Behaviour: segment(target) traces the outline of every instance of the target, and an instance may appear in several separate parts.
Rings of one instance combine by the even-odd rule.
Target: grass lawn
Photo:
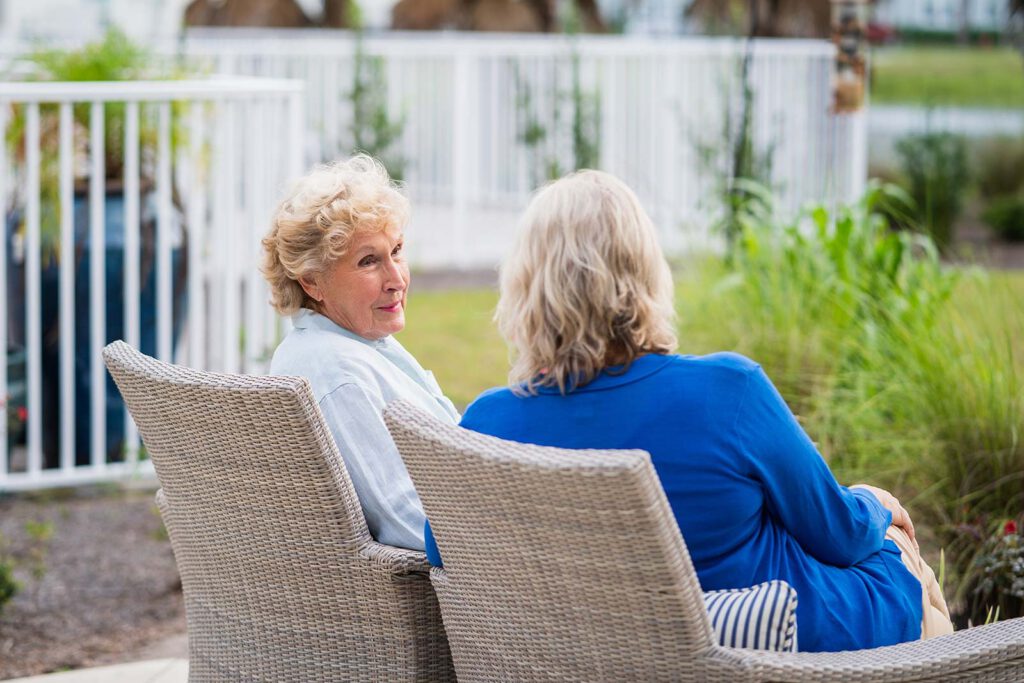
[[[507,384],[508,352],[491,319],[497,300],[497,291],[475,290],[413,292],[410,298],[406,329],[397,337],[426,369],[433,371],[446,394],[461,411],[485,388]],[[989,301],[987,306],[977,306],[976,285],[968,278],[961,282],[954,297],[955,307],[960,317],[958,323],[968,328],[965,333],[980,332],[991,326],[1012,326],[1024,339],[1024,315],[1007,315],[1002,311],[1013,311],[1024,298],[1024,272],[1008,272],[989,275],[999,286],[994,289],[1003,295],[1000,301]],[[700,306],[693,306],[708,285],[694,270],[677,276],[677,300],[684,319],[680,336],[682,353],[705,353],[725,349],[711,348],[713,339],[722,339],[718,329],[702,329],[700,318],[691,315]],[[721,321],[705,320],[705,326],[718,328]]]
[[[879,48],[873,50],[871,58],[872,70],[871,101],[876,104],[905,104],[947,106],[1015,108],[1024,108],[1024,59],[1013,48],[960,48],[943,47]]]
[[[433,372],[445,393],[461,411],[484,389],[506,383],[509,364],[505,345],[491,320],[497,300],[497,292],[492,289],[448,291],[414,291],[410,294],[405,331],[396,336],[411,354],[428,370]]]

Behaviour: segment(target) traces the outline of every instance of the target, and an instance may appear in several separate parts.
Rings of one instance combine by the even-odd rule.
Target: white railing
[[[543,159],[558,159],[561,169],[572,168],[573,68],[578,63],[580,90],[597,98],[599,165],[634,187],[660,227],[668,249],[706,248],[715,242],[706,229],[714,216],[721,173],[730,164],[724,128],[728,119],[735,134],[740,110],[739,68],[747,45],[744,40],[699,38],[647,39],[617,36],[499,36],[394,33],[366,38],[361,47],[367,56],[383,58],[388,115],[406,120],[396,153],[409,161],[404,173],[414,206],[410,237],[410,259],[422,267],[492,267],[508,247],[517,214],[542,175]],[[754,42],[751,81],[754,97],[752,124],[755,147],[771,159],[771,179],[784,210],[793,210],[808,201],[846,201],[861,193],[867,170],[865,114],[836,116],[830,113],[833,46],[825,41],[767,40]],[[312,161],[346,155],[351,149],[352,91],[356,37],[344,31],[193,30],[187,31],[183,53],[214,72],[301,79],[307,84],[307,160]],[[549,132],[543,143],[531,148],[521,140],[531,120]]]
[[[280,333],[261,278],[253,266],[272,206],[286,180],[301,172],[302,84],[294,81],[222,78],[200,81],[109,83],[0,83],[0,140],[11,130],[21,137],[12,153],[0,146],[0,191],[5,219],[4,239],[0,241],[0,281],[8,286],[0,307],[0,339],[15,340],[24,352],[27,419],[24,447],[8,448],[8,415],[0,425],[0,492],[113,479],[152,472],[140,451],[137,433],[102,365],[100,348],[117,336],[163,360],[184,363],[193,367],[238,372],[261,371]],[[0,363],[0,387],[8,387],[8,362]],[[108,173],[107,160],[124,162],[120,172]]]

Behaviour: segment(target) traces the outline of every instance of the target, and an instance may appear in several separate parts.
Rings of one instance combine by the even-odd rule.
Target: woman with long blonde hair
[[[462,427],[517,442],[578,449],[641,449],[649,452],[705,590],[740,588],[779,578],[797,589],[799,643],[803,650],[830,651],[882,646],[952,631],[946,606],[931,569],[921,560],[909,516],[893,495],[871,486],[841,487],[760,366],[739,354],[677,355],[672,277],[652,224],[633,192],[617,178],[598,171],[581,171],[540,189],[525,213],[515,247],[501,270],[501,295],[495,318],[514,355],[509,386],[486,391],[467,408]],[[427,556],[437,565],[445,539],[436,544],[427,526]]]

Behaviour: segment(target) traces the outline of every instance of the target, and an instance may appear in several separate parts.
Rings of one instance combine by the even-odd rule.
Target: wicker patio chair
[[[460,683],[487,681],[823,681],[1024,681],[1024,618],[971,629],[943,637],[870,650],[835,653],[782,653],[726,648],[714,643],[695,570],[648,455],[642,451],[573,451],[512,443],[443,424],[405,402],[389,404],[384,417],[422,498],[446,566],[431,570]]]
[[[295,377],[267,377],[207,373],[160,362],[119,341],[107,346],[102,353],[135,421],[162,488],[157,497],[181,576],[188,622],[190,681],[454,681],[450,656],[424,553],[381,545],[371,538],[353,488],[306,379]]]

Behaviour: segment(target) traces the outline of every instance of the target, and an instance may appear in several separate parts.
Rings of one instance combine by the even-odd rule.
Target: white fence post
[[[70,417],[61,419],[60,432],[61,437],[60,464],[62,471],[69,472],[75,467],[75,378],[74,351],[76,347],[75,312],[75,260],[75,233],[74,218],[75,214],[74,179],[74,152],[73,147],[74,127],[72,105],[66,102],[60,105],[59,137],[60,177],[60,272],[59,328],[61,337],[60,354],[60,397],[61,415]]]
[[[106,342],[106,297],[105,276],[106,272],[105,197],[106,193],[105,170],[104,102],[95,100],[91,105],[90,124],[91,137],[90,148],[90,224],[89,228],[90,256],[90,357],[91,419],[91,464],[94,469],[101,470],[106,466],[106,374],[100,352]]]
[[[470,136],[472,129],[472,108],[475,103],[471,97],[472,91],[475,85],[471,83],[472,73],[470,55],[460,50],[454,57],[453,86],[453,113],[452,130],[453,134],[452,163],[452,200],[454,217],[450,248],[458,267],[465,267],[467,260],[469,210],[471,194],[471,185],[475,180],[472,173],[472,161],[474,157],[472,145],[475,141]]]
[[[25,310],[28,402],[27,469],[30,477],[38,474],[42,466],[41,424],[42,420],[42,370],[41,347],[42,341],[40,315],[41,304],[40,209],[40,115],[38,103],[31,103],[26,106],[26,133],[25,137],[27,176],[25,261],[25,279],[26,301]]]
[[[123,261],[124,267],[123,288],[124,319],[123,339],[134,348],[140,348],[140,216],[140,172],[139,107],[137,102],[127,102],[125,110],[124,148],[125,152],[123,176],[124,198],[124,252]],[[138,457],[138,432],[126,408],[123,416],[125,428],[126,460],[134,465]]]
[[[174,319],[172,293],[172,243],[173,217],[172,213],[171,134],[171,102],[164,101],[157,103],[158,135],[156,184],[157,198],[156,255],[157,297],[157,358],[166,362],[172,362],[172,327]]]
[[[0,340],[3,344],[4,361],[0,365],[0,404],[3,408],[3,418],[0,422],[0,491],[6,482],[10,456],[8,449],[8,422],[11,409],[8,387],[8,363],[9,353],[7,321],[8,309],[7,281],[8,277],[7,268],[7,242],[8,176],[9,162],[6,144],[0,144],[0,217],[4,232],[0,239],[0,287],[4,287],[4,296],[0,296]],[[7,141],[8,107],[0,105],[0,141]]]
[[[205,105],[199,101],[190,104],[188,134],[189,147],[187,153],[189,162],[188,187],[189,204],[187,213],[188,239],[188,290],[189,294],[188,339],[189,363],[194,367],[206,367],[206,350],[207,340],[205,327],[206,299],[204,286],[205,274],[203,270],[206,233],[206,186],[209,176],[206,168],[203,150],[206,139],[206,128]]]

